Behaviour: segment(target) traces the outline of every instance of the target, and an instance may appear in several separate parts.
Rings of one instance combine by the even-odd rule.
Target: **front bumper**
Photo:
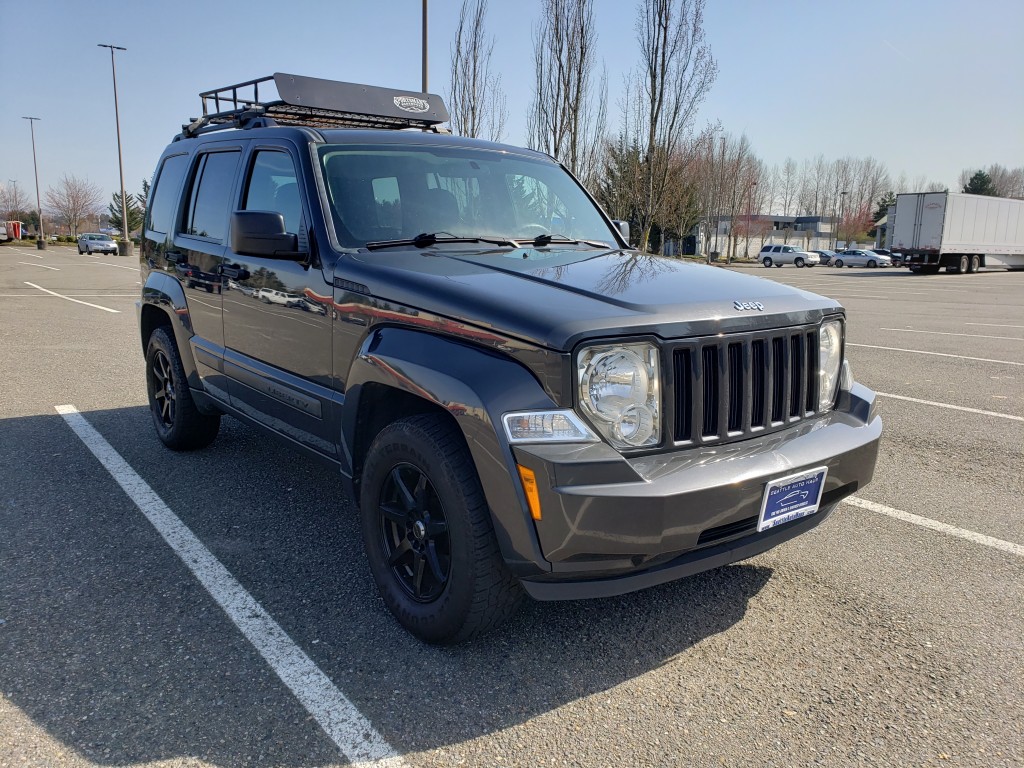
[[[615,595],[662,583],[753,556],[820,524],[843,498],[864,487],[873,476],[882,424],[875,412],[873,392],[855,383],[851,391],[842,393],[836,410],[779,432],[726,445],[697,448],[628,459],[604,444],[515,446],[516,461],[536,473],[543,518],[535,523],[541,548],[552,570],[547,574],[522,580],[526,591],[537,599],[572,599]],[[765,487],[771,480],[817,466],[829,467],[818,513],[757,534],[756,526]]]

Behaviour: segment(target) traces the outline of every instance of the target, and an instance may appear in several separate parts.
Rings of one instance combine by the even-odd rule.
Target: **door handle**
[[[250,276],[249,271],[236,265],[220,265],[219,270],[220,274],[232,279],[241,280],[247,280]]]

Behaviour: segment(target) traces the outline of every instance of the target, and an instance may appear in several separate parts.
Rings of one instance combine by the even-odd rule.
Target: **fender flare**
[[[157,311],[164,315],[173,332],[190,387],[194,389],[202,388],[189,341],[194,332],[183,288],[177,279],[163,272],[151,271],[147,277],[142,289],[142,297],[139,310],[140,339],[145,356],[148,336],[154,326],[162,324],[153,322],[149,313]]]
[[[504,560],[518,577],[550,572],[550,566],[544,558],[517,471],[516,462],[501,425],[501,414],[515,410],[558,408],[529,370],[508,356],[455,339],[407,328],[377,327],[366,337],[348,375],[342,422],[342,447],[355,469],[360,457],[354,457],[361,397],[369,385],[381,385],[404,391],[450,413],[463,436],[475,465],[491,514],[495,532]]]

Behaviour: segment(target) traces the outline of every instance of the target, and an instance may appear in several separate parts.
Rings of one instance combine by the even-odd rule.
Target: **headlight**
[[[843,327],[841,322],[833,320],[821,324],[819,332],[819,411],[826,411],[832,408],[836,399],[840,372],[842,364],[842,349]]]
[[[632,448],[657,445],[660,441],[660,373],[658,349],[650,343],[593,346],[582,349],[577,360],[578,392],[580,405],[601,434],[616,448]]]

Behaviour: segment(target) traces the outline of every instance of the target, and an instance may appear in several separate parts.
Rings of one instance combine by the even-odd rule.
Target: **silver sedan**
[[[837,254],[832,261],[832,265],[836,267],[851,267],[858,266],[870,268],[881,267],[888,267],[892,266],[892,260],[887,256],[881,255],[868,250],[860,249],[850,249]]]

